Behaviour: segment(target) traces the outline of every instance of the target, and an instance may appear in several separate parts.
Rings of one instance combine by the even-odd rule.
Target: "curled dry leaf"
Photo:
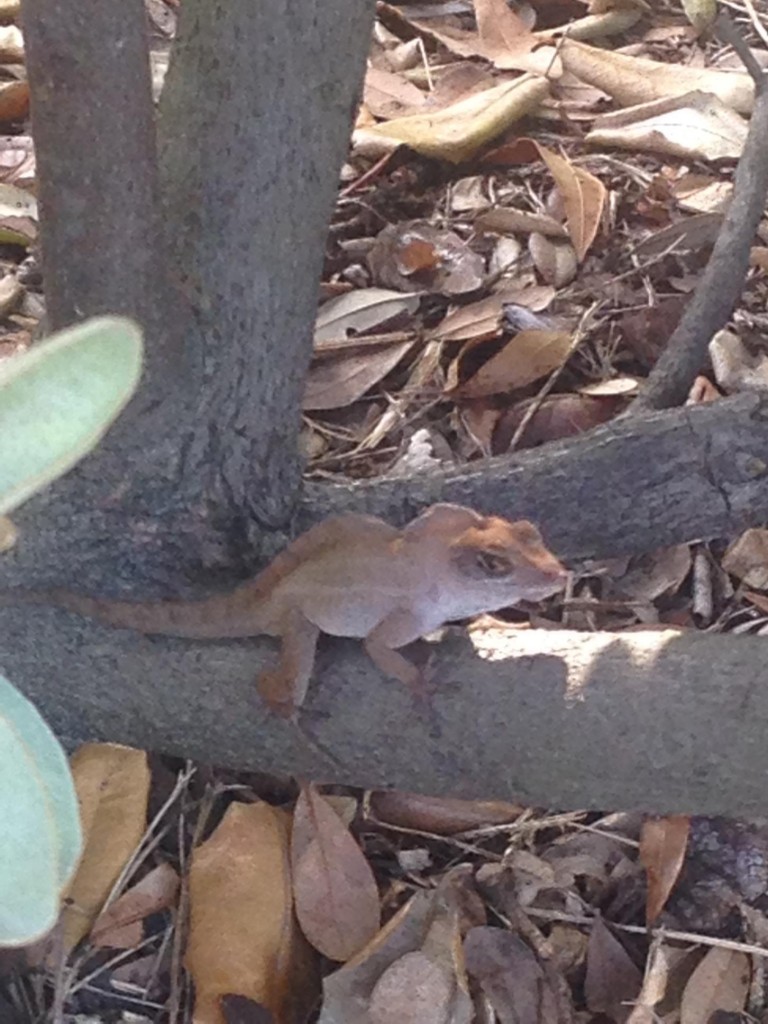
[[[589,172],[529,138],[520,138],[494,151],[485,158],[487,162],[510,164],[529,163],[539,159],[543,160],[557,185],[559,196],[562,201],[569,237],[575,251],[577,260],[581,262],[592,244],[599,228],[607,196],[607,190],[600,180]]]
[[[461,100],[436,113],[413,115],[382,124],[356,130],[353,134],[353,143],[356,151],[371,157],[379,157],[405,144],[423,155],[459,163],[471,157],[479,148],[498,136],[516,121],[534,111],[549,92],[547,80],[540,75],[525,75]]]
[[[738,159],[743,148],[747,132],[747,122],[715,96],[695,90],[689,93],[635,106],[628,109],[603,115],[596,119],[593,129],[587,134],[586,141],[592,144],[644,152],[655,152],[690,160]]]
[[[568,238],[568,233],[564,225],[551,216],[544,213],[536,213],[505,207],[499,207],[494,209],[483,212],[475,218],[474,226],[477,231],[503,233],[513,233],[528,234],[535,232],[547,236],[558,238]]]
[[[37,201],[31,193],[14,185],[0,182],[0,242],[28,246],[37,239],[38,214]]]
[[[670,974],[670,959],[659,934],[652,942],[647,958],[642,986],[636,1002],[626,1024],[656,1024],[659,1016],[655,1011],[655,1007],[664,997],[666,993]]]
[[[531,329],[520,332],[510,339],[471,376],[456,388],[455,396],[462,399],[473,399],[495,394],[501,394],[523,387],[548,374],[561,365],[568,356],[571,346],[571,336],[567,331]],[[461,377],[462,364],[472,350],[472,345],[467,345],[458,358],[457,375]]]
[[[337,971],[325,977],[323,981],[324,1001],[318,1024],[370,1024],[368,1004],[376,982],[384,971],[401,957],[421,947],[426,934],[434,905],[434,891],[420,890],[402,907],[360,953]]]
[[[698,251],[713,245],[722,224],[722,215],[718,213],[707,213],[694,215],[664,227],[641,240],[634,246],[634,254],[638,257],[646,257],[662,253],[674,246],[675,252],[688,251]],[[659,304],[659,309],[671,300]]]
[[[9,25],[0,28],[0,63],[5,64],[20,64],[24,63],[24,51],[23,36],[20,28],[14,25]]]
[[[747,72],[727,72],[658,62],[592,47],[569,38],[563,40],[560,52],[564,68],[582,80],[606,92],[621,106],[630,106],[683,94],[696,90],[715,95],[730,108],[743,115],[751,114],[754,98],[754,85]]]
[[[314,345],[316,353],[330,343],[368,332],[415,313],[420,301],[419,296],[381,288],[357,289],[329,300],[319,310],[315,326]]]
[[[189,875],[190,921],[186,965],[194,980],[196,993],[195,1024],[225,1024],[219,999],[230,992],[253,1000],[271,1012],[275,1021],[291,1020],[288,1008],[312,997],[305,992],[312,984],[311,960],[292,915],[288,846],[289,819],[286,813],[265,803],[250,804],[232,803],[211,837],[193,851]]]
[[[437,338],[443,341],[478,341],[492,338],[498,333],[505,304],[512,303],[534,310],[543,310],[551,303],[556,291],[550,286],[534,286],[520,287],[506,286],[483,299],[454,309],[435,327],[428,332],[427,338]]]
[[[84,837],[84,850],[76,873],[65,895],[66,901],[61,918],[63,948],[69,951],[87,934],[124,869],[140,843],[145,830],[150,774],[145,751],[117,745],[93,743],[77,749],[70,762],[79,803]]]
[[[691,975],[683,993],[680,1008],[680,1024],[708,1024],[716,1010],[736,1014],[743,1010],[749,989],[750,977],[749,957],[744,953],[715,946],[708,951]]]
[[[673,815],[660,818],[649,818],[644,822],[641,833],[639,856],[647,874],[646,923],[649,928],[654,923],[663,909],[672,890],[677,881],[684,863],[690,829],[690,817],[683,815]]]
[[[753,528],[747,530],[728,547],[721,561],[723,569],[750,587],[759,590],[768,590],[768,529]]]
[[[362,851],[333,809],[312,786],[303,788],[296,805],[291,845],[291,858],[296,912],[302,931],[312,945],[331,960],[347,961],[377,933],[380,919],[379,896],[373,873]]]
[[[505,824],[513,821],[523,812],[521,806],[500,801],[486,801],[433,797],[397,790],[375,791],[371,797],[371,808],[379,821],[438,835],[447,835],[495,824]]]
[[[677,591],[690,571],[692,562],[690,546],[684,544],[661,549],[633,560],[629,569],[622,577],[616,580],[616,587],[626,596],[636,600],[651,602],[665,594]]]
[[[0,87],[0,121],[5,122],[21,121],[29,114],[29,86],[27,81],[4,82]]]
[[[450,51],[462,57],[480,57],[491,62],[501,69],[531,71],[554,78],[558,77],[561,71],[555,48],[543,44],[550,42],[548,34],[533,33],[523,16],[507,7],[503,0],[477,0],[475,7],[478,31],[466,30],[450,25],[441,25],[438,29],[432,21],[412,21],[409,26],[427,40],[439,43]]]
[[[377,344],[373,339],[367,339],[366,343],[313,362],[308,375],[302,408],[308,411],[342,408],[361,398],[368,390],[384,378],[412,348],[415,339],[408,337],[404,340],[400,334],[397,340],[388,339]]]

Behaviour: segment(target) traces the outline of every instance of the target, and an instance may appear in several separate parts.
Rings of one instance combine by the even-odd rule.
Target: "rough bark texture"
[[[264,770],[290,771],[357,784],[472,796],[513,798],[538,805],[764,815],[768,752],[763,736],[768,725],[768,678],[764,638],[679,634],[591,634],[538,630],[495,641],[495,661],[482,660],[464,635],[442,644],[437,669],[442,684],[433,704],[443,732],[436,737],[415,713],[403,685],[384,681],[355,643],[335,641],[324,645],[305,713],[305,727],[343,762],[342,770],[312,752],[290,726],[266,716],[252,680],[275,648],[259,641],[198,644],[145,638],[85,625],[64,613],[38,609],[3,616],[4,648],[17,653],[33,638],[39,649],[38,674],[24,679],[24,689],[41,705],[66,743],[97,737],[170,751],[189,757]],[[30,659],[11,653],[7,670],[16,678]]]
[[[728,535],[768,518],[768,400],[752,394],[711,404],[616,420],[585,435],[514,456],[489,460],[459,470],[411,479],[392,478],[348,487],[312,486],[307,489],[307,508],[313,519],[347,507],[402,522],[433,501],[446,500],[472,505],[481,511],[515,517],[529,517],[539,524],[548,543],[561,557],[577,559],[639,553],[682,542]]]
[[[186,449],[185,474],[208,479],[211,498],[236,510],[252,525],[275,529],[286,524],[295,506],[301,479],[297,442],[304,382],[311,355],[313,326],[326,231],[337,187],[338,172],[347,147],[372,22],[373,4],[351,0],[311,0],[298,4],[254,4],[252,0],[185,0],[181,10],[178,36],[161,103],[161,159],[167,220],[177,274],[193,311],[185,338],[195,364],[203,368],[203,385],[193,436]]]
[[[178,377],[181,351],[175,326],[173,290],[168,290],[159,218],[157,160],[143,0],[68,0],[23,0],[22,14],[30,76],[31,104],[37,163],[45,286],[49,327],[55,330],[98,313],[121,313],[139,320],[148,336],[146,383],[141,395],[141,409],[167,393]]]

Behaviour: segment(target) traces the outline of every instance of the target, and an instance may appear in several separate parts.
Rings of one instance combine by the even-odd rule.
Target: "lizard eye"
[[[479,551],[475,553],[476,566],[487,575],[496,577],[510,574],[511,566],[508,560],[504,557],[488,551]]]

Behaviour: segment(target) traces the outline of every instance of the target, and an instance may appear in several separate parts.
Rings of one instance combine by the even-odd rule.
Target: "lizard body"
[[[447,622],[507,607],[521,600],[537,600],[561,589],[566,572],[531,523],[484,516],[458,505],[437,504],[400,530],[373,516],[348,513],[328,518],[298,537],[259,574],[230,591],[199,601],[129,602],[82,595],[61,589],[21,594],[22,601],[51,604],[114,626],[142,632],[191,638],[235,638],[265,634],[282,638],[280,662],[259,676],[259,691],[272,709],[291,718],[303,702],[310,678],[319,634],[362,638],[373,661],[383,671],[417,689],[422,673],[397,650]]]

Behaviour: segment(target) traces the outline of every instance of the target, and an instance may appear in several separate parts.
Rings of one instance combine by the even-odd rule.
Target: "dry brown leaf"
[[[748,586],[758,590],[768,590],[768,530],[760,528],[753,528],[747,530],[728,547],[721,561],[723,570],[738,578]]]
[[[548,374],[561,365],[570,352],[572,340],[567,331],[531,329],[519,332],[504,345],[501,350],[489,359],[470,377],[455,390],[455,397],[471,399],[508,392],[525,386]],[[458,360],[465,358],[471,347],[466,345]]]
[[[525,75],[463,99],[435,113],[418,114],[393,120],[386,123],[356,130],[353,134],[354,149],[363,155],[377,157],[392,151],[404,143],[421,154],[458,163],[470,158],[478,149],[495,138],[522,117],[534,111],[549,92],[547,80],[539,75]]]
[[[587,962],[584,989],[588,1009],[593,1013],[603,1013],[618,1024],[625,1022],[631,1010],[631,1006],[641,989],[642,975],[620,943],[609,930],[601,918],[596,918],[593,922],[587,953]]]
[[[499,333],[501,317],[505,303],[513,303],[534,310],[543,310],[550,304],[556,292],[551,286],[534,286],[518,288],[511,286],[507,286],[479,301],[455,308],[436,326],[427,333],[427,338],[436,338],[442,341],[477,341],[494,337]]]
[[[438,966],[445,981],[451,980],[453,991],[445,1024],[468,1024],[472,1019],[472,1006],[468,992],[460,940],[460,930],[484,919],[484,909],[464,870],[456,869],[445,875],[436,889],[418,892],[373,938],[359,954],[323,982],[325,998],[318,1024],[374,1024],[369,1008],[372,995],[381,977],[403,958],[418,950],[434,965]],[[401,1018],[396,1014],[387,1019],[399,1022]],[[379,999],[377,1009],[383,1008]]]
[[[689,390],[685,403],[687,405],[696,405],[705,403],[715,401],[722,397],[722,392],[706,377],[702,375],[698,375],[695,379]]]
[[[71,767],[79,802],[84,838],[84,850],[77,871],[67,892],[61,919],[63,949],[69,951],[87,934],[126,865],[138,847],[145,830],[150,775],[145,751],[117,745],[93,743],[81,746],[71,758]]]
[[[508,823],[515,820],[523,811],[521,806],[501,801],[488,801],[433,797],[397,790],[374,792],[371,797],[371,807],[378,820],[403,827],[440,835],[448,835],[488,825]]]
[[[318,313],[315,324],[314,345],[316,353],[338,340],[365,333],[415,313],[421,300],[417,294],[404,294],[400,291],[377,288],[361,288],[333,298],[324,303]]]
[[[478,231],[501,233],[516,233],[529,234],[533,232],[548,236],[559,238],[568,238],[568,232],[564,226],[548,214],[518,210],[508,207],[499,207],[494,209],[485,211],[475,218],[474,227]]]
[[[599,228],[608,191],[598,178],[532,139],[520,138],[488,154],[486,162],[510,164],[529,163],[539,159],[543,160],[554,179],[563,204],[568,232],[579,262],[581,262],[592,244]]]
[[[545,237],[547,236],[534,233],[529,236],[528,248],[535,266],[543,280],[556,288],[560,288],[568,284],[575,278],[578,267],[577,255],[570,241]]]
[[[466,936],[464,947],[467,970],[491,1004],[500,1024],[558,1024],[557,1000],[548,981],[532,950],[516,935],[497,927],[482,926],[471,929]]]
[[[34,187],[36,169],[34,149],[30,136],[17,135],[0,137],[0,178],[5,182],[22,184],[29,188]]]
[[[29,86],[27,81],[13,81],[0,84],[0,121],[7,122],[21,121],[27,117],[29,112]]]
[[[626,406],[626,398],[622,395],[595,398],[580,394],[558,394],[546,396],[528,423],[518,445],[520,449],[532,448],[549,441],[577,435],[611,419]],[[527,399],[515,404],[497,416],[497,423],[493,434],[491,452],[496,455],[508,451],[511,441],[534,399]]]
[[[411,21],[412,27],[426,39],[438,42],[457,55],[464,57],[482,57],[501,69],[534,72],[555,79],[560,75],[561,69],[555,48],[551,46],[549,36],[532,33],[523,20],[500,0],[476,0],[475,9],[478,27],[478,32],[464,30],[453,25],[442,24],[438,29],[432,21]]]
[[[684,544],[658,550],[633,560],[630,569],[621,577],[616,580],[616,586],[626,596],[639,601],[651,602],[665,594],[677,591],[691,569],[691,551],[689,545]]]
[[[593,128],[586,136],[586,141],[591,144],[644,152],[657,152],[687,160],[702,160],[739,159],[747,134],[747,122],[715,96],[695,90],[686,94],[653,101],[603,115],[595,120]]]
[[[765,595],[748,591],[744,591],[742,596],[753,604],[759,610],[765,614],[768,614],[768,597]]]
[[[634,256],[646,257],[658,254],[674,246],[676,252],[702,250],[713,244],[719,232],[722,221],[722,215],[718,213],[704,213],[690,216],[667,226],[649,235],[634,246]]]
[[[291,851],[293,886],[297,916],[304,934],[312,945],[330,959],[344,962],[362,949],[378,930],[380,918],[378,891],[373,873],[362,851],[333,809],[312,786],[303,788],[295,807]]]
[[[750,975],[749,957],[744,953],[714,946],[707,952],[690,977],[683,993],[680,1009],[680,1024],[707,1024],[717,1010],[737,1014],[743,1010],[749,989]]]
[[[746,115],[751,113],[754,97],[754,85],[748,73],[710,70],[663,63],[596,48],[568,38],[563,41],[560,53],[564,68],[586,82],[602,90],[624,107],[680,95],[695,90],[714,94],[729,107],[739,113]]]
[[[173,906],[179,885],[179,877],[170,864],[163,863],[154,868],[137,883],[126,891],[97,917],[89,937],[90,942],[95,946],[129,949],[138,944],[142,935],[142,920],[152,914]]]
[[[428,98],[426,94],[403,76],[390,71],[369,66],[366,73],[364,88],[364,103],[368,110],[377,118],[389,119],[414,113],[425,105]]]
[[[219,997],[231,992],[254,1000],[272,1013],[276,1024],[294,1019],[288,1012],[294,1001],[308,1001],[313,980],[308,952],[292,915],[289,860],[289,815],[265,803],[248,804],[232,803],[211,837],[193,851],[189,876],[190,922],[186,964],[194,980],[196,995],[195,1024],[225,1024]]]
[[[438,292],[448,295],[457,295],[476,290],[484,281],[484,262],[482,257],[454,232],[437,228],[425,221],[408,221],[387,226],[380,232],[368,254],[368,263],[376,283],[403,292],[423,291]]]
[[[409,900],[374,937],[371,942],[344,966],[323,980],[324,1000],[318,1024],[371,1024],[368,1012],[369,999],[377,980],[386,969],[404,955],[421,948],[433,912],[435,892],[422,890]]]
[[[690,817],[683,815],[672,815],[660,818],[649,818],[644,821],[641,832],[639,856],[647,875],[646,924],[649,928],[656,920],[664,907],[684,864],[690,828]]]
[[[362,397],[368,390],[380,381],[395,367],[415,343],[413,338],[403,341],[374,344],[370,338],[366,345],[319,360],[313,361],[307,379],[303,406],[306,411],[342,408]]]
[[[435,962],[421,951],[414,951],[401,957],[382,973],[371,994],[368,1012],[371,1024],[391,1024],[396,1021],[400,1024],[452,1024],[454,1018],[451,1012],[454,992],[454,982],[450,971],[443,965]]]

